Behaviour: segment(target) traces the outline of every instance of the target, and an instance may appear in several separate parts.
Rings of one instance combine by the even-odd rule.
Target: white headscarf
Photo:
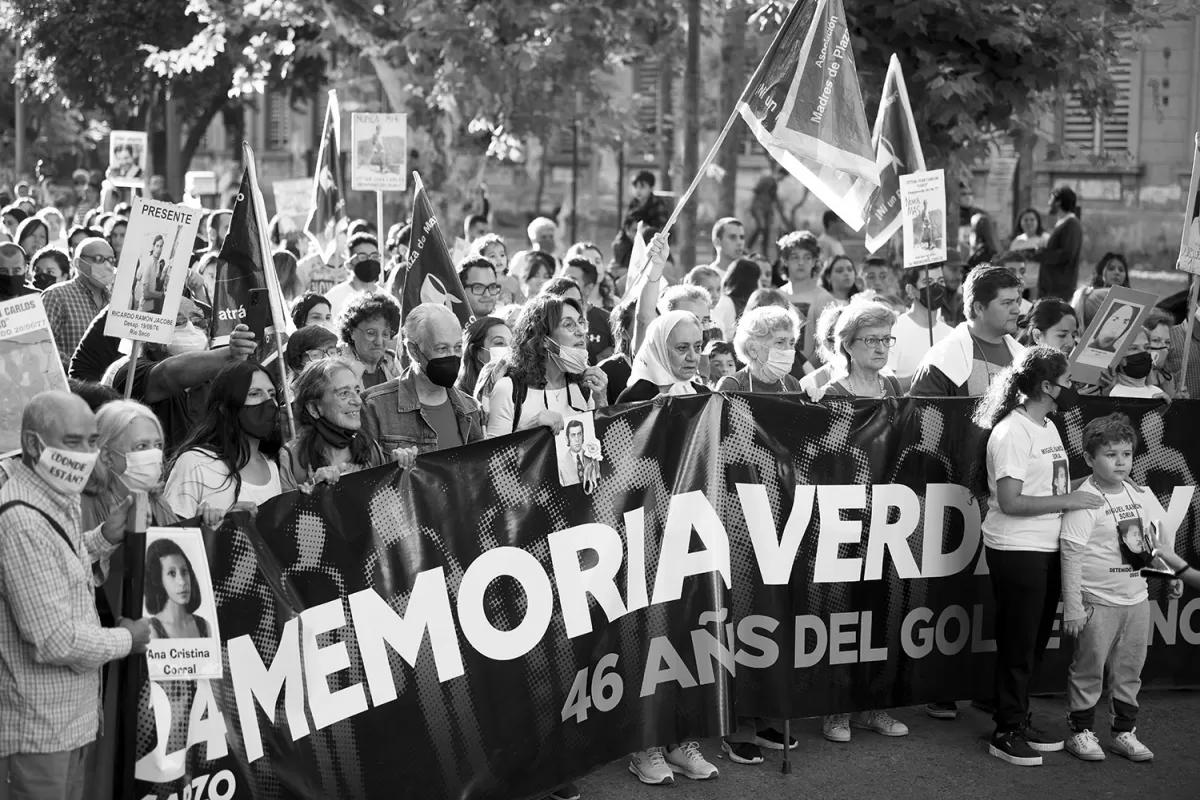
[[[676,378],[670,367],[668,341],[669,336],[676,326],[683,322],[690,322],[699,328],[700,322],[690,311],[676,310],[662,315],[653,321],[648,328],[642,345],[634,358],[629,385],[645,379],[656,386],[669,386],[666,395],[683,395],[696,393],[693,381],[681,381]]]

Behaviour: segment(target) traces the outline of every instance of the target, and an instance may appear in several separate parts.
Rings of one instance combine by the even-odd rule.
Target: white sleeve
[[[1095,525],[1095,516],[1092,510],[1083,509],[1068,512],[1064,514],[1061,521],[1060,538],[1082,547],[1087,545]]]
[[[510,378],[505,377],[497,381],[491,392],[488,405],[487,418],[487,437],[492,438],[509,434],[513,432],[514,407],[513,398],[513,384]]]
[[[1005,425],[998,430],[994,430],[989,440],[987,448],[989,459],[989,466],[992,470],[994,479],[998,481],[1002,478],[1011,478],[1024,481],[1027,475],[1027,468],[1032,455],[1031,438],[1019,425]]]
[[[176,515],[182,520],[190,519],[196,516],[200,505],[215,494],[213,486],[209,486],[204,478],[216,475],[212,465],[213,457],[193,450],[181,453],[168,477],[163,491],[162,498]]]

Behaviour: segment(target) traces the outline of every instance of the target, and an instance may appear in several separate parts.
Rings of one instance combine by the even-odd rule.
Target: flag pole
[[[377,202],[376,208],[377,212],[377,235],[379,240],[383,240],[387,233],[387,230],[384,223],[384,199],[382,190],[376,190]]]
[[[1187,388],[1186,380],[1193,338],[1193,333],[1198,301],[1198,293],[1200,293],[1200,281],[1197,280],[1197,275],[1189,275],[1190,289],[1188,308],[1188,317],[1186,323],[1185,337],[1179,378],[1178,376],[1177,390],[1182,390]]]
[[[934,320],[934,310],[930,303],[927,307],[929,328],[928,326],[928,335],[930,348],[934,347],[934,338],[933,334]],[[931,296],[929,289],[930,284],[929,271],[929,265],[927,262],[924,266],[926,285],[926,300],[928,304]]]
[[[134,382],[135,372],[142,347],[142,341],[133,339],[124,389],[124,400],[132,400],[132,395]]]

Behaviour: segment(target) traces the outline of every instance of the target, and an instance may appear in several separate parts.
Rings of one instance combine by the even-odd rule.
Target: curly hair
[[[1035,346],[1027,349],[997,375],[986,392],[979,400],[973,415],[975,425],[988,432],[1016,408],[1022,396],[1037,400],[1043,397],[1041,382],[1056,383],[1069,367],[1067,357],[1059,351],[1046,346]]]
[[[738,359],[744,363],[748,363],[752,361],[746,348],[747,343],[752,342],[757,344],[769,341],[780,331],[786,331],[794,337],[798,337],[800,332],[800,322],[795,312],[789,308],[781,308],[774,306],[762,306],[746,312],[739,320],[733,339],[733,346]]]
[[[363,295],[349,303],[344,310],[339,322],[339,335],[343,343],[353,348],[352,332],[363,323],[377,318],[385,321],[389,330],[395,333],[400,330],[401,318],[401,310],[399,305],[391,296],[378,292]]]
[[[157,614],[166,607],[167,595],[163,580],[162,560],[167,557],[177,556],[182,558],[188,571],[191,589],[188,602],[185,610],[193,614],[201,605],[201,594],[198,580],[189,558],[176,542],[170,539],[156,539],[148,546],[145,557],[145,592],[144,601],[146,609],[150,614]]]
[[[546,294],[539,294],[528,301],[517,321],[511,345],[507,375],[515,381],[520,381],[530,388],[541,389],[546,386],[546,368],[548,353],[545,340],[551,337],[562,321],[566,307],[574,308],[583,319],[583,311],[579,303],[572,299]],[[567,382],[581,382],[582,375],[567,374]]]

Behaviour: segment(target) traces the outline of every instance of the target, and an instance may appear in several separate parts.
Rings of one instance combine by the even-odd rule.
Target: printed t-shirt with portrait
[[[1005,341],[995,343],[987,342],[972,335],[973,347],[972,369],[967,381],[968,393],[972,398],[984,395],[991,383],[1000,372],[1012,363],[1012,354]]]
[[[1021,494],[1032,497],[1063,496],[1071,491],[1067,455],[1057,428],[1049,419],[1039,426],[1021,410],[1015,410],[995,426],[988,441],[986,459],[989,494],[987,514],[981,526],[985,545],[998,550],[1058,552],[1061,512],[1029,516],[1010,516],[1001,511],[998,504],[997,485],[1000,478],[1012,478],[1023,482]]]
[[[1103,605],[1125,606],[1138,604],[1148,598],[1147,582],[1136,565],[1131,564],[1121,551],[1120,536],[1125,535],[1137,552],[1141,551],[1140,535],[1151,521],[1165,519],[1165,512],[1157,499],[1148,489],[1126,482],[1122,491],[1115,494],[1106,494],[1090,479],[1080,486],[1080,491],[1097,495],[1106,501],[1100,508],[1071,511],[1064,515],[1061,527],[1061,538],[1085,548],[1082,564],[1082,591]]]

